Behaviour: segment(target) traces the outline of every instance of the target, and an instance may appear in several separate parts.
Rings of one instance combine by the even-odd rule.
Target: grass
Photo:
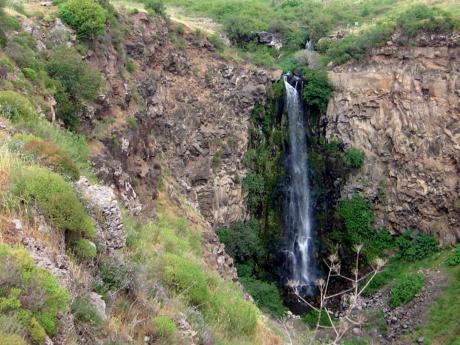
[[[174,303],[180,305],[179,309],[194,308],[202,315],[204,320],[210,327],[214,336],[223,343],[254,344],[259,318],[259,312],[253,304],[245,301],[242,291],[233,282],[225,282],[219,277],[203,262],[201,244],[202,228],[187,221],[177,215],[189,212],[173,205],[162,190],[158,200],[158,221],[142,224],[137,223],[133,218],[127,218],[126,227],[128,231],[128,244],[132,259],[139,265],[147,268],[146,276],[150,279],[162,281],[175,301]]]
[[[443,269],[449,278],[449,282],[443,290],[442,294],[438,297],[430,309],[427,322],[423,324],[413,337],[423,337],[427,338],[427,343],[434,345],[458,345],[460,337],[460,293],[460,266],[448,266]]]

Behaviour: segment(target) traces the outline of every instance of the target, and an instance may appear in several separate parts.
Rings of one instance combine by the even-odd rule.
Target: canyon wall
[[[403,231],[408,228],[437,235],[443,243],[453,243],[460,240],[460,51],[458,34],[443,36],[422,34],[412,41],[411,45],[399,46],[395,37],[383,47],[372,51],[364,61],[350,63],[330,70],[329,75],[335,89],[327,111],[327,134],[329,138],[339,138],[348,146],[354,146],[364,151],[366,158],[364,167],[348,181],[343,191],[343,197],[358,191],[374,202],[377,210],[379,226],[388,226],[392,231]]]

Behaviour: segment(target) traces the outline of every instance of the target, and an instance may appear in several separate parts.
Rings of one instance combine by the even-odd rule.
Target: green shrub
[[[96,257],[97,255],[97,249],[94,243],[86,239],[80,239],[78,240],[72,244],[72,249],[77,256],[84,259],[92,259]]]
[[[218,35],[217,34],[213,34],[208,37],[209,42],[219,51],[223,51],[225,47],[224,43],[222,41]]]
[[[324,310],[320,312],[313,310],[311,310],[311,311],[302,316],[302,320],[312,328],[315,328],[318,322],[318,317],[320,314],[319,320],[319,324],[322,326],[327,327],[331,327],[332,325],[326,311],[324,311]]]
[[[398,257],[403,260],[411,262],[424,259],[430,256],[435,253],[439,250],[439,246],[436,240],[433,236],[429,235],[421,234],[414,234],[409,230],[397,237],[396,242],[399,250]]]
[[[36,80],[38,76],[37,72],[33,69],[25,67],[22,70],[23,73],[26,78],[32,81],[34,81]]]
[[[34,342],[38,344],[43,344],[47,336],[47,335],[45,331],[35,318],[32,318],[29,325],[29,329],[31,337]]]
[[[160,315],[153,318],[152,322],[155,328],[157,333],[163,338],[172,339],[175,337],[177,330],[176,326],[173,320],[169,317]]]
[[[62,230],[66,230],[92,237],[95,235],[95,229],[93,221],[87,214],[83,206],[70,185],[59,175],[41,167],[33,166],[23,168],[16,178],[15,193],[28,202],[35,201],[43,213],[56,227]]]
[[[164,2],[161,0],[142,0],[142,2],[144,5],[145,9],[153,11],[155,14],[160,15],[165,15],[165,9]]]
[[[399,15],[396,21],[397,26],[402,29],[403,33],[410,37],[414,37],[419,31],[424,31],[442,33],[451,32],[456,26],[454,18],[447,12],[437,7],[423,4],[416,4],[411,7]]]
[[[100,281],[96,283],[94,288],[96,292],[100,293],[102,295],[106,295],[108,291],[116,291],[128,285],[133,279],[132,274],[127,265],[126,265],[121,262],[117,262],[110,259],[105,259],[107,260],[103,260],[99,267],[99,273]]]
[[[93,101],[97,94],[102,82],[100,73],[96,70],[92,68],[85,62],[82,59],[75,49],[64,46],[60,46],[53,51],[46,65],[46,69],[49,75],[59,81],[61,86],[55,96],[57,104],[57,117],[62,119],[67,126],[72,129],[76,129],[78,122],[78,111],[82,100]]]
[[[79,179],[80,175],[79,169],[67,153],[51,142],[42,140],[36,137],[14,136],[17,138],[22,139],[25,143],[24,150],[34,155],[37,160],[42,164],[51,168],[55,171],[70,178],[75,181]]]
[[[173,254],[167,254],[166,257],[164,271],[164,276],[165,282],[177,292],[183,294],[191,305],[201,305],[207,302],[209,297],[207,279],[200,266],[187,259],[178,256]]]
[[[89,296],[81,296],[76,298],[72,305],[71,311],[75,318],[81,322],[87,323],[93,327],[97,328],[101,326],[103,321],[98,314],[97,311],[91,302]]]
[[[256,328],[258,316],[257,308],[252,304],[244,300],[244,297],[237,287],[230,283],[228,283],[216,287],[211,293],[209,297],[207,307],[205,310],[205,317],[208,321],[211,320],[216,326],[221,327],[224,332],[234,337],[239,337],[242,335],[250,336],[254,334]]]
[[[32,337],[43,338],[43,330],[52,338],[56,333],[56,328],[57,316],[59,312],[64,312],[68,309],[69,295],[65,289],[61,287],[54,276],[44,269],[37,268],[33,260],[28,254],[26,250],[21,248],[12,248],[5,244],[0,244],[0,267],[8,269],[0,271],[0,285],[2,288],[0,291],[0,298],[2,307],[0,313],[5,313],[8,317],[18,319],[21,324],[30,332]],[[23,304],[24,301],[28,302]]]
[[[372,206],[368,201],[356,193],[351,199],[345,199],[339,202],[338,209],[338,213],[344,223],[347,235],[346,238],[350,241],[352,245],[363,244],[366,246],[372,240],[374,233],[373,226],[374,218]]]
[[[2,116],[7,118],[13,121],[24,119],[24,120],[28,119],[34,115],[34,109],[32,105],[28,99],[22,95],[14,91],[0,91],[0,112]]]
[[[264,200],[265,194],[265,181],[262,175],[252,171],[251,170],[244,178],[242,182],[242,187],[247,193],[247,199],[246,201],[248,209],[253,211],[258,209]]]
[[[0,330],[0,339],[2,339],[2,344],[5,345],[28,345],[24,338],[18,335],[12,334],[7,334]]]
[[[106,27],[107,15],[106,11],[98,2],[91,0],[67,0],[59,6],[59,15],[62,20],[76,31],[79,37],[85,39],[92,39],[104,33]]]
[[[423,289],[424,285],[424,278],[422,274],[407,274],[399,279],[395,285],[391,290],[391,293],[389,303],[390,307],[397,307],[408,303],[413,300],[418,293]]]
[[[269,312],[273,315],[277,317],[282,317],[286,313],[288,309],[284,306],[277,287],[274,283],[267,282],[247,277],[240,278],[240,280],[243,285],[248,292],[253,298],[258,307],[264,310]]]
[[[303,93],[303,98],[306,104],[317,108],[321,114],[325,112],[327,108],[328,102],[333,90],[328,78],[326,71],[320,71],[307,69],[303,75],[307,82],[304,88]]]
[[[135,72],[136,66],[132,59],[128,59],[126,62],[126,68],[129,73],[131,73]]]
[[[454,250],[449,256],[446,262],[448,266],[456,266],[460,264],[460,245],[457,245],[457,246]]]
[[[225,244],[226,252],[238,262],[243,262],[253,260],[260,255],[262,256],[263,248],[258,235],[258,223],[256,219],[251,219],[248,221],[243,221],[237,222],[228,227],[218,229],[217,234],[221,242]]]
[[[0,58],[0,67],[1,67],[5,68],[8,73],[10,73],[14,72],[14,65],[8,57],[4,57]]]
[[[350,147],[345,153],[345,162],[348,167],[354,169],[358,169],[362,167],[364,163],[364,152],[356,148]]]
[[[46,65],[46,69],[50,76],[60,81],[65,91],[69,93],[74,99],[79,99],[91,101],[94,100],[102,81],[100,73],[96,70],[90,67],[87,63],[83,61],[81,57],[75,49],[64,46],[59,46],[52,52]]]
[[[41,59],[33,49],[25,42],[21,42],[17,40],[13,40],[15,41],[9,42],[5,50],[8,57],[12,60],[21,68],[29,68],[37,71],[43,69],[43,64]]]

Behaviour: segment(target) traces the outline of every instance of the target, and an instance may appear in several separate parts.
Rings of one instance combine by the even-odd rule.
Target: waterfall
[[[313,42],[314,41],[308,40],[305,45],[305,49],[308,51],[314,51],[314,47]]]
[[[294,282],[296,290],[300,293],[311,293],[314,285],[315,277],[315,265],[313,259],[313,248],[314,242],[313,237],[310,198],[310,189],[308,181],[308,160],[305,128],[303,116],[302,106],[298,90],[288,82],[286,75],[284,79],[286,92],[289,128],[289,145],[290,153],[287,164],[287,172],[289,176],[289,185],[287,193],[287,202],[285,210],[285,223],[287,238],[286,258],[287,272],[287,279]]]

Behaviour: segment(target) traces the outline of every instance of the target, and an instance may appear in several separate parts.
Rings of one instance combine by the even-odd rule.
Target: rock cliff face
[[[343,190],[344,196],[356,192],[363,193],[376,204],[381,226],[387,226],[396,231],[402,231],[408,228],[416,229],[439,236],[443,243],[452,243],[460,239],[460,51],[457,34],[447,37],[420,35],[411,46],[397,46],[395,38],[384,47],[373,51],[364,62],[357,62],[334,68],[329,75],[336,89],[327,110],[327,132],[329,137],[339,137],[345,144],[362,149],[366,155],[366,162],[361,172],[352,177]]]
[[[135,124],[115,127],[108,138],[104,139],[104,146],[95,159],[101,178],[117,186],[128,205],[138,205],[133,201],[144,191],[149,191],[142,202],[145,208],[149,208],[148,198],[154,199],[161,168],[164,174],[172,174],[180,184],[182,191],[212,225],[219,226],[244,218],[245,214],[244,198],[240,182],[246,171],[240,162],[247,148],[249,116],[254,105],[265,98],[269,82],[276,77],[265,71],[247,65],[222,60],[206,38],[194,33],[185,34],[169,31],[165,22],[159,18],[150,18],[142,13],[129,17],[129,31],[124,44],[128,55],[137,67],[132,79],[124,85],[120,85],[120,79],[112,62],[117,60],[115,51],[103,52],[97,48],[89,59],[92,63],[106,68],[111,91],[102,97],[100,109],[96,109],[96,118],[112,117],[122,113],[135,119]],[[175,45],[171,43],[171,36],[177,40]]]

